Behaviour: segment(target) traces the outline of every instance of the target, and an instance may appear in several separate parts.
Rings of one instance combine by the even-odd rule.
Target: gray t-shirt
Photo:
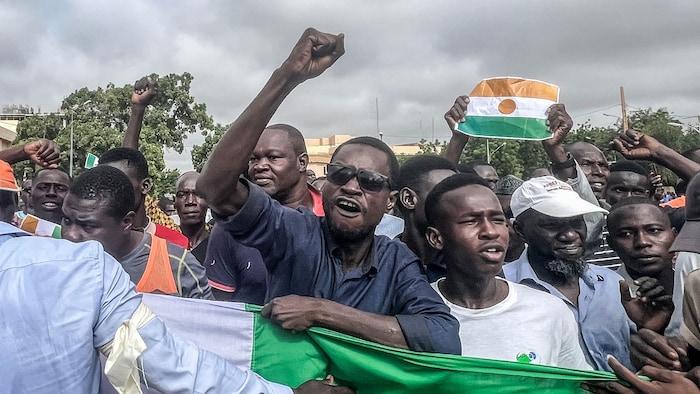
[[[178,289],[178,295],[185,298],[214,299],[204,268],[191,253],[179,246],[167,241],[167,246],[170,262],[175,283]],[[150,253],[152,236],[148,233],[143,233],[144,236],[138,246],[130,253],[120,260],[120,264],[129,275],[132,281],[136,284],[141,280],[146,268]]]

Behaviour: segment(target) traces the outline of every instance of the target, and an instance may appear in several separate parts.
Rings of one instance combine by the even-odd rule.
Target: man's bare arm
[[[0,151],[0,159],[10,164],[14,164],[26,160],[30,160],[39,165],[45,168],[57,168],[60,162],[60,151],[53,141],[43,138],[38,140],[15,146],[5,150]]]
[[[575,166],[567,166],[561,167],[554,165],[567,162],[568,156],[564,146],[564,139],[573,126],[573,121],[566,111],[564,104],[554,104],[547,110],[548,116],[547,123],[552,134],[551,138],[541,141],[545,152],[553,164],[552,169],[554,176],[558,179],[565,181],[575,178],[577,175]]]
[[[270,319],[285,329],[296,331],[303,331],[314,326],[327,328],[378,343],[399,348],[408,349],[408,345],[397,318],[393,316],[387,316],[366,312],[328,300],[318,298],[291,295],[275,298],[263,308],[262,315]]]
[[[654,138],[639,132],[632,130],[628,130],[613,140],[612,144],[614,149],[618,151],[628,160],[649,160],[668,168],[685,180],[690,180],[696,172],[700,170],[700,165],[676,152],[672,149],[664,145]]]
[[[125,134],[122,146],[128,148],[139,149],[139,139],[146,108],[152,101],[156,97],[158,85],[150,76],[145,76],[134,83],[134,91],[131,98],[132,108],[131,114]]]
[[[310,28],[304,32],[288,57],[278,69],[274,71],[267,83],[217,144],[208,159],[197,182],[197,190],[207,201],[212,209],[222,216],[229,216],[237,212],[247,199],[248,191],[245,187],[239,187],[238,177],[246,170],[249,158],[262,132],[287,95],[297,86],[306,80],[318,76],[333,64],[344,52],[344,35],[325,34]]]
[[[458,165],[462,153],[469,140],[470,136],[455,130],[457,124],[465,121],[469,100],[469,96],[460,96],[455,99],[455,102],[448,112],[445,113],[444,117],[451,131],[451,138],[445,150],[444,157],[451,162]]]

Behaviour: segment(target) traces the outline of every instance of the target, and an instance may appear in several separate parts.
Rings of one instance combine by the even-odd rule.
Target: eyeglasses
[[[344,185],[356,176],[359,184],[363,190],[373,192],[378,192],[382,190],[384,186],[389,184],[389,179],[387,176],[366,170],[357,169],[353,167],[344,166],[339,164],[327,164],[327,180],[337,185]]]

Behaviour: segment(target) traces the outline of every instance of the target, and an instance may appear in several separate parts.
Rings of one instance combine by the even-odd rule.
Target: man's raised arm
[[[0,151],[0,160],[4,161],[10,164],[14,164],[28,159],[44,168],[58,168],[60,161],[60,151],[53,141],[43,138],[42,139],[11,147],[5,150]]]
[[[274,71],[267,83],[217,144],[206,163],[197,182],[197,191],[209,204],[214,211],[223,216],[230,216],[239,210],[248,197],[248,190],[244,187],[239,187],[238,177],[246,170],[249,158],[262,132],[287,95],[297,86],[306,80],[318,76],[333,64],[344,52],[344,34],[335,35],[319,32],[312,28],[307,28],[288,57],[278,69]]]
[[[452,107],[445,113],[444,117],[452,133],[451,138],[445,150],[444,157],[451,162],[455,164],[459,164],[459,160],[464,149],[469,140],[469,136],[461,132],[456,130],[456,125],[461,122],[465,121],[466,114],[469,101],[469,97],[465,95],[457,97]]]
[[[619,152],[628,160],[649,160],[668,168],[685,180],[690,180],[696,172],[700,170],[700,164],[694,162],[661,143],[653,137],[644,134],[633,130],[628,130],[613,140],[612,144],[613,148]]]
[[[158,85],[150,76],[145,76],[134,83],[134,91],[131,98],[132,107],[132,111],[125,134],[122,146],[138,150],[139,148],[139,139],[146,108],[152,101],[156,97]]]

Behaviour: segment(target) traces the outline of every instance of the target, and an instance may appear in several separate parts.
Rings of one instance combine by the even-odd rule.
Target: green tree
[[[74,176],[78,176],[82,170],[88,152],[99,156],[109,149],[121,146],[130,115],[131,104],[130,99],[134,85],[128,84],[118,88],[110,82],[105,88],[99,87],[93,90],[82,88],[77,90],[64,99],[61,106],[62,114],[29,117],[18,124],[18,132],[15,144],[23,143],[43,137],[53,139],[62,150],[62,166],[67,170],[69,166],[70,132],[73,128],[74,140]],[[146,113],[139,143],[140,150],[149,162],[149,166],[154,182],[153,195],[157,197],[174,189],[174,181],[180,173],[175,170],[166,170],[163,155],[163,147],[169,147],[181,153],[188,134],[199,132],[205,134],[214,128],[212,117],[206,113],[206,104],[196,103],[190,92],[190,88],[193,76],[186,72],[180,75],[171,74],[158,78],[158,94]],[[37,170],[34,165],[26,163],[15,167],[17,177],[30,176]],[[74,120],[71,125],[71,114]]]
[[[217,123],[213,132],[209,132],[205,134],[205,142],[201,145],[194,145],[191,154],[192,161],[195,171],[201,172],[206,161],[214,147],[223,136],[230,126],[230,125],[225,126]]]

